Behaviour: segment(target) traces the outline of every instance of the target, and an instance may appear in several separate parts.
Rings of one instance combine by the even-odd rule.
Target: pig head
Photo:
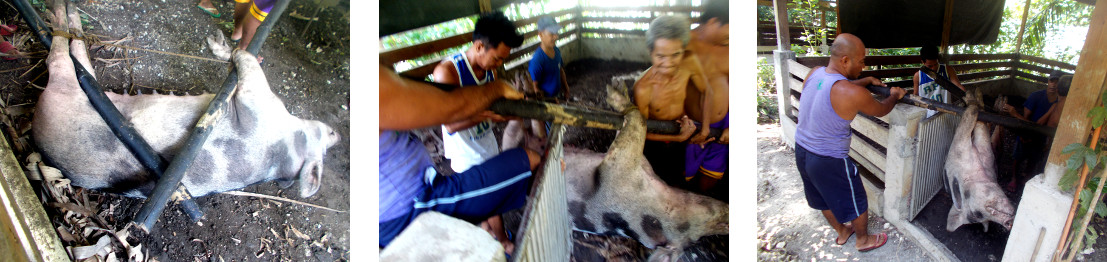
[[[289,113],[280,99],[271,91],[255,57],[246,52],[236,52],[232,60],[240,79],[229,103],[211,130],[209,138],[185,174],[182,183],[195,196],[241,188],[261,181],[278,180],[286,187],[296,180],[300,181],[300,196],[305,197],[315,194],[321,183],[324,156],[327,149],[339,141],[338,133],[322,122],[297,118]],[[92,107],[76,81],[74,66],[81,66],[91,71],[86,48],[82,40],[54,36],[48,57],[49,81],[38,101],[33,122],[33,137],[40,151],[76,185],[136,197],[144,197],[152,191],[155,181],[153,175],[144,168],[116,137]],[[193,127],[215,95],[183,96],[151,94],[133,96],[107,93],[108,97],[137,131],[163,159],[171,160],[182,147]],[[54,4],[55,30],[67,30],[65,5],[62,0]],[[75,8],[69,7],[70,33],[80,34],[80,24]],[[73,65],[69,56],[70,52],[81,60],[81,64]]]
[[[990,143],[990,135],[985,125],[976,121],[979,110],[978,105],[970,105],[965,111],[957,128],[950,147],[945,166],[948,190],[952,196],[954,204],[947,217],[947,231],[952,232],[962,225],[970,223],[983,223],[986,232],[990,221],[996,222],[1010,231],[1014,215],[1014,209],[1003,191],[996,182],[996,172],[994,166],[994,157]]]
[[[642,153],[646,133],[645,122],[641,113],[622,95],[613,91],[609,102],[624,114],[624,123],[607,153],[599,153],[577,148],[565,148],[563,160],[565,164],[564,175],[567,181],[568,206],[574,230],[596,234],[625,236],[634,239],[651,249],[661,247],[669,251],[680,250],[703,236],[729,233],[728,204],[715,199],[668,186],[655,174]],[[543,143],[535,142],[533,136],[522,138],[516,134],[525,132],[522,124],[515,123],[505,128],[505,148],[524,143],[532,148]]]

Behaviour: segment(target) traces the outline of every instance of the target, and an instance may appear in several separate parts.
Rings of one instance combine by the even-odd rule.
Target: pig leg
[[[53,89],[75,89],[79,88],[72,61],[69,57],[70,47],[68,39],[63,36],[55,35],[52,39],[51,49],[47,59],[47,64],[49,71],[48,90]],[[53,6],[53,23],[54,30],[66,32],[68,28],[66,18],[66,9],[64,0],[55,0]]]
[[[95,79],[95,73],[92,66],[87,52],[88,48],[86,44],[83,40],[84,34],[82,27],[81,19],[73,2],[68,2],[68,7],[69,31],[73,38],[71,45],[71,53],[91,76]]]

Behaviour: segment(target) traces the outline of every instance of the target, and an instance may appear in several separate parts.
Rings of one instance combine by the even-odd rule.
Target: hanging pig
[[[321,184],[325,151],[339,141],[337,133],[322,122],[297,118],[289,113],[280,99],[271,91],[255,57],[246,52],[237,52],[233,58],[239,77],[237,91],[212,129],[208,140],[182,179],[183,185],[195,196],[236,189],[260,182],[278,179],[286,187],[296,180],[300,182],[299,193],[303,198],[314,194]],[[152,191],[155,182],[149,173],[117,138],[93,108],[78,84],[70,52],[91,72],[86,46],[81,39],[54,36],[47,62],[49,71],[49,81],[38,102],[33,121],[33,134],[36,145],[75,185],[143,198]],[[215,95],[181,96],[152,94],[134,96],[106,93],[108,97],[138,132],[163,159],[172,159],[184,144],[189,132]],[[55,30],[67,30],[65,5],[62,0],[54,4]],[[72,5],[68,10],[70,32],[80,35],[80,20]]]
[[[642,154],[646,131],[645,121],[639,110],[617,91],[612,93],[609,103],[624,113],[624,123],[607,153],[598,153],[583,149],[565,148],[563,160],[565,164],[564,175],[568,184],[568,209],[574,230],[596,234],[625,236],[634,239],[651,249],[661,247],[650,260],[658,259],[659,255],[675,259],[683,249],[703,236],[729,234],[728,204],[715,199],[668,186],[653,171]],[[534,141],[535,135],[525,136],[518,135],[525,132],[522,123],[509,123],[505,131],[504,148],[510,148],[523,143],[531,147],[542,144]]]
[[[1015,211],[1010,202],[996,181],[996,171],[994,167],[994,157],[990,143],[990,135],[985,125],[976,121],[979,110],[978,105],[970,105],[965,111],[957,128],[950,147],[945,166],[947,182],[947,188],[953,199],[953,205],[947,217],[947,231],[952,232],[962,225],[970,223],[983,223],[986,232],[990,221],[998,223],[1008,230],[1011,228]]]

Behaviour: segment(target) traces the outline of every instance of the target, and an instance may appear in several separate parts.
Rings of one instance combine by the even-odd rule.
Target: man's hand
[[[866,78],[869,79],[871,85],[882,86],[887,86],[882,81],[877,78],[870,76]]]
[[[704,126],[701,128],[701,132],[699,132],[689,140],[689,143],[700,145],[702,149],[707,143],[715,141],[715,138],[708,138],[710,130],[710,126]]]
[[[718,143],[721,144],[729,144],[729,128],[725,128],[727,129],[724,129],[718,140]]]
[[[903,88],[892,86],[894,87],[890,87],[890,95],[896,97],[896,100],[902,99],[903,96],[905,96],[906,92]],[[878,81],[880,80],[875,80]]]
[[[517,100],[525,98],[522,92],[516,90],[514,86],[505,81],[501,80],[498,80],[489,84],[495,87],[502,91],[502,96],[507,99]]]
[[[696,127],[693,121],[685,115],[681,117],[678,121],[680,123],[681,129],[679,136],[680,141],[685,141],[689,139],[695,131]]]

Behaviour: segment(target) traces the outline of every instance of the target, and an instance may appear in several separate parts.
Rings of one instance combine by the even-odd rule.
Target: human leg
[[[728,146],[716,143],[709,143],[702,147],[695,144],[689,144],[686,148],[685,168],[684,172],[686,180],[691,180],[693,185],[702,193],[707,192],[714,187],[718,180],[721,179],[728,166]]]
[[[821,210],[821,212],[831,226],[838,234],[836,241],[836,245],[841,245],[845,244],[848,240],[856,231],[850,226],[838,222],[835,218],[833,214],[830,210]]]
[[[868,234],[867,230],[868,228],[868,216],[869,212],[865,211],[864,213],[856,218],[851,222],[853,225],[853,229],[857,234],[857,240],[855,246],[859,251],[865,252],[882,246],[886,243],[888,239],[887,235],[883,233],[872,235]]]
[[[532,180],[529,167],[531,163],[530,152],[520,148],[506,151],[490,159],[479,165],[474,166],[463,172],[448,177],[438,176],[424,193],[416,199],[415,208],[432,210],[475,223],[482,221],[491,216],[522,207],[529,191]]]

